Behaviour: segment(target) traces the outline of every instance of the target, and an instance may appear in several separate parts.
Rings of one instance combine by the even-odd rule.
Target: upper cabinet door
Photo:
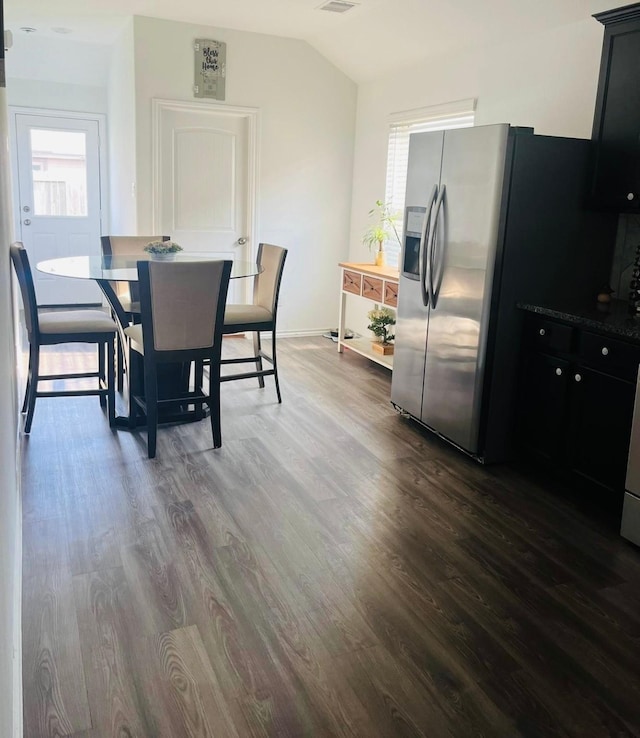
[[[625,8],[601,13],[593,16],[605,25],[603,49],[592,137],[596,143],[592,188],[593,204],[597,207],[618,212],[640,212],[640,86],[637,81],[640,76],[640,3]]]

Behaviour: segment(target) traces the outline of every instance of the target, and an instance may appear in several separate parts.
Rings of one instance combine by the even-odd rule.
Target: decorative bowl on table
[[[183,250],[180,245],[172,241],[153,241],[144,246],[144,251],[150,254],[151,260],[164,261],[170,261],[174,259],[177,253]]]

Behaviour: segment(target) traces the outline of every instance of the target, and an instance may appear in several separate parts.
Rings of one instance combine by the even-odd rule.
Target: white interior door
[[[40,273],[36,268],[37,261],[59,257],[100,253],[100,238],[101,228],[99,132],[97,121],[35,114],[15,113],[18,206],[19,210],[19,237],[27,250],[31,262],[38,303],[42,305],[89,304],[102,302],[100,290],[95,283],[89,280],[68,279]]]
[[[246,114],[220,111],[205,105],[199,106],[160,103],[157,117],[156,186],[156,230],[171,237],[187,251],[219,253],[221,258],[250,260],[252,251],[250,241],[248,212],[249,166],[248,160],[250,119]],[[229,292],[229,301],[242,301],[245,280],[232,280]]]

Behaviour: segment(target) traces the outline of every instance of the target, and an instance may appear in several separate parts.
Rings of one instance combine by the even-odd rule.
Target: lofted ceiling
[[[34,27],[39,35],[56,35],[62,29],[71,31],[64,36],[73,41],[108,44],[113,41],[128,16],[139,15],[294,38],[306,41],[356,82],[362,83],[445,52],[493,42],[583,20],[595,12],[618,6],[620,2],[608,0],[452,0],[359,0],[354,8],[344,13],[333,13],[319,10],[322,0],[149,0],[4,0],[6,27],[18,34],[21,27]]]

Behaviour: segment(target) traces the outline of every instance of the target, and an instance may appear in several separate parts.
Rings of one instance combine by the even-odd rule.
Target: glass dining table
[[[113,287],[113,282],[129,282],[132,296],[137,293],[137,261],[153,260],[148,254],[135,254],[131,255],[86,255],[55,258],[38,262],[36,267],[40,272],[55,276],[94,280],[102,291],[116,319],[118,326],[120,346],[127,347],[127,340],[123,330],[129,325],[130,317],[124,309]],[[164,375],[158,377],[159,382],[158,391],[161,398],[164,386],[188,382],[190,367],[179,365],[166,365]],[[261,266],[254,262],[239,260],[232,260],[231,280],[257,276],[262,270]],[[204,418],[204,412],[180,408],[178,412],[167,414],[159,421],[165,423],[192,422]],[[205,261],[225,258],[219,253],[179,252],[170,261],[181,262]],[[129,430],[144,424],[144,418],[140,416],[133,418],[130,412],[126,415],[116,415],[114,427]],[[118,353],[123,360],[126,372],[143,372],[141,362],[136,362],[137,366],[132,366],[125,350]]]
[[[92,279],[98,281],[117,281],[138,282],[137,261],[152,260],[145,254],[133,255],[101,255],[62,257],[37,262],[37,269],[41,272],[57,276],[85,279]],[[257,263],[248,261],[234,260],[232,264],[231,279],[255,276],[260,273],[261,268]],[[172,261],[182,262],[210,260],[224,258],[221,254],[193,252],[181,252],[174,255]]]

